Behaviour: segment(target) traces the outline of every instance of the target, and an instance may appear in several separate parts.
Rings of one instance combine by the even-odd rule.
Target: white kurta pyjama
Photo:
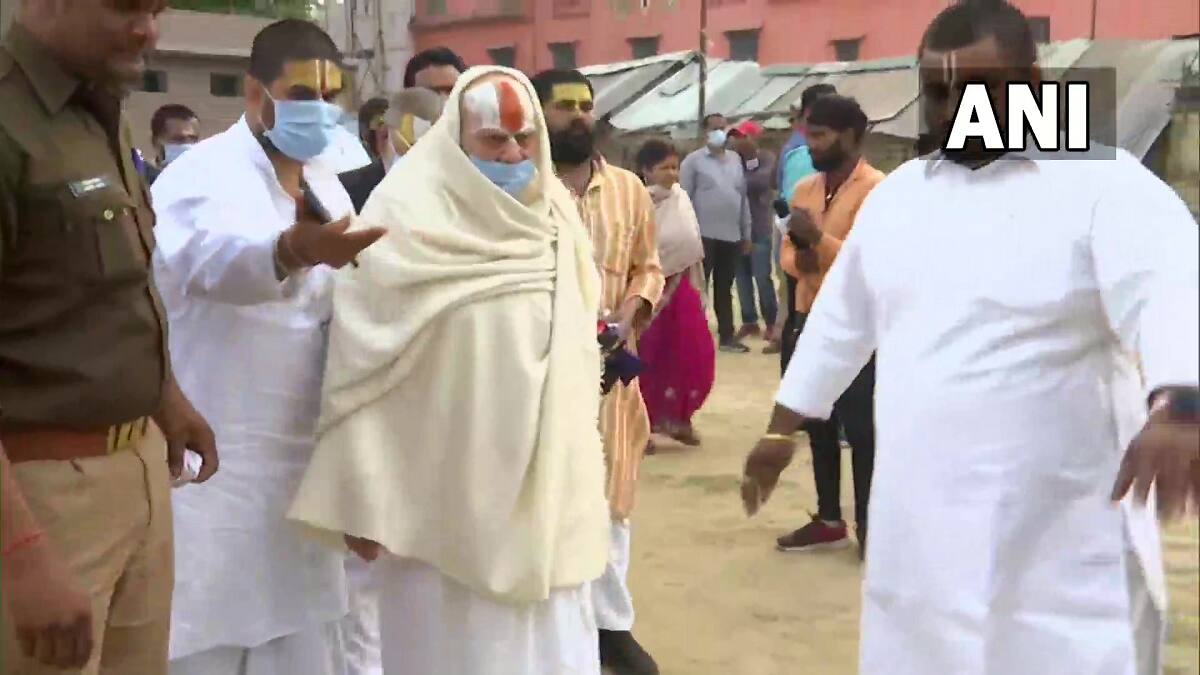
[[[326,625],[335,624],[348,612],[342,553],[311,540],[283,518],[313,451],[326,349],[326,327],[331,314],[331,271],[320,267],[297,274],[280,284],[274,276],[273,249],[277,236],[295,222],[296,203],[279,184],[269,159],[244,121],[200,144],[165,170],[152,189],[158,221],[155,277],[169,314],[171,359],[179,384],[215,430],[221,458],[220,471],[208,483],[183,485],[173,492],[176,574],[170,652],[172,660],[227,647],[255,648],[292,634],[335,635]],[[351,202],[334,174],[309,166],[304,175],[317,196],[335,217],[351,212]],[[288,675],[328,674],[322,659],[301,659],[309,670],[287,670]]]
[[[531,605],[517,606],[496,602],[450,579],[428,564],[388,556],[375,563],[380,593],[380,625],[384,671],[385,675],[600,675],[598,637],[589,584],[551,591],[548,599]]]
[[[878,350],[876,409],[878,438],[862,624],[861,675],[1149,675],[1157,672],[1166,598],[1156,518],[1151,511],[1108,501],[1124,448],[1144,423],[1147,391],[1166,384],[1198,384],[1197,226],[1179,197],[1123,150],[1114,161],[1004,159],[974,172],[947,161],[915,160],[899,168],[872,192],[821,291],[779,393],[779,403],[808,416],[823,417],[873,352]]]

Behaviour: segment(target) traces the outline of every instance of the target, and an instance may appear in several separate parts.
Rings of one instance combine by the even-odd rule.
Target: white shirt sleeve
[[[856,223],[825,278],[791,358],[777,397],[777,403],[799,414],[816,419],[828,419],[834,404],[870,359],[877,346],[873,292],[868,286],[864,270],[862,246],[872,219],[883,217],[879,208],[871,208],[872,199],[868,198],[856,219]]]
[[[293,275],[281,283],[275,276],[274,249],[279,233],[252,227],[238,227],[252,214],[240,214],[210,198],[191,196],[156,205],[157,225],[156,276],[168,278],[184,297],[202,298],[216,302],[237,305],[251,305],[281,300],[292,296],[301,287],[297,281],[303,274]]]
[[[1139,356],[1148,391],[1166,385],[1197,385],[1200,375],[1200,242],[1197,224],[1181,199],[1174,191],[1133,158],[1117,158],[1129,168],[1122,167],[1119,184],[1112,185],[1101,196],[1092,215],[1091,246],[1094,269],[1108,323],[1125,349]]]

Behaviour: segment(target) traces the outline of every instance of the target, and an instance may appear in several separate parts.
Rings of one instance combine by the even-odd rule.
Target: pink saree
[[[686,425],[703,404],[713,387],[715,375],[715,348],[699,294],[684,271],[677,289],[639,340],[639,355],[645,366],[640,376],[640,386],[652,426]]]

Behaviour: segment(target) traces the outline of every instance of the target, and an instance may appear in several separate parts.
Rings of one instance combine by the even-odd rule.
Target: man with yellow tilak
[[[307,21],[285,20],[263,28],[252,44],[244,117],[226,131],[204,141],[167,167],[152,187],[157,217],[155,275],[171,325],[171,365],[180,385],[210,421],[223,449],[224,471],[208,483],[183,485],[173,492],[176,574],[170,641],[170,675],[343,675],[344,659],[339,621],[347,609],[344,555],[307,539],[285,520],[285,512],[313,453],[325,355],[325,329],[330,319],[334,269],[348,264],[383,231],[360,228],[347,233],[351,203],[332,171],[315,160],[326,148],[341,111],[333,102],[343,86],[337,47],[321,29]]]
[[[340,174],[339,178],[349,194],[357,212],[361,211],[370,195],[392,167],[424,133],[428,131],[440,116],[444,103],[442,97],[432,90],[420,87],[414,87],[398,93],[389,104],[384,103],[385,108],[369,119],[363,141],[369,144],[374,161],[358,169]]]
[[[530,82],[516,71],[491,66],[467,71],[458,82],[439,120],[391,171],[367,203],[361,219],[386,226],[389,235],[359,258],[361,265],[338,278],[317,450],[289,516],[339,546],[343,539],[373,567],[380,590],[382,656],[385,675],[600,675],[596,628],[589,584],[604,572],[609,537],[602,448],[598,428],[601,358],[595,330],[601,294],[588,237],[569,194],[554,175],[545,123]]]
[[[556,172],[574,196],[577,207],[594,246],[594,262],[602,277],[602,297],[599,319],[616,325],[629,350],[636,353],[637,340],[666,284],[658,256],[653,202],[638,176],[607,163],[594,149],[593,93],[589,81],[577,71],[548,70],[532,78],[546,115]],[[650,438],[650,422],[636,378],[628,383],[617,383],[604,398],[600,412],[600,429],[603,436],[608,474],[608,496],[612,520],[610,559],[604,575],[593,587],[602,663],[619,675],[655,675],[658,671],[654,661],[632,636],[634,610],[626,579],[630,558],[631,533],[629,523],[640,462]]]

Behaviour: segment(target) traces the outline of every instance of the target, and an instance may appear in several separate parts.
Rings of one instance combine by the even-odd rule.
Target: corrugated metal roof
[[[699,67],[697,62],[691,62],[612,117],[609,122],[617,129],[631,131],[673,126],[695,126],[698,106],[698,87]],[[753,91],[742,88],[742,83],[749,78],[756,83],[760,80],[758,64],[750,62],[738,62],[709,59],[706,98],[706,108],[715,112],[724,112],[715,104],[736,105],[735,101]]]
[[[919,134],[918,73],[914,58],[902,57],[867,62],[806,64],[779,64],[760,69],[754,63],[710,60],[706,109],[736,118],[757,117],[769,128],[786,128],[789,110],[806,88],[820,82],[832,83],[842,93],[857,98],[873,123],[872,132],[913,139]],[[1143,154],[1165,125],[1170,106],[1169,99],[1184,74],[1200,77],[1200,40],[1100,41],[1079,39],[1040,45],[1038,62],[1054,77],[1084,68],[1116,69],[1117,143],[1133,152]],[[600,92],[611,87],[613,94],[598,93],[598,108],[606,108],[608,95],[623,102],[668,72],[672,63],[681,68],[618,112],[610,120],[615,128],[626,131],[670,130],[683,135],[695,132],[699,67],[685,53],[632,62],[593,67],[585,70]]]

